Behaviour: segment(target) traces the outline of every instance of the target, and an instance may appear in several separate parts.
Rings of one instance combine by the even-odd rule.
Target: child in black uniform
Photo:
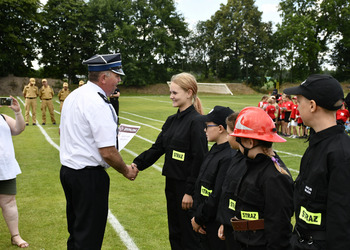
[[[297,95],[298,109],[305,125],[312,128],[314,132],[310,131],[309,146],[305,152],[301,161],[300,172],[295,182],[294,203],[296,223],[292,239],[293,249],[350,249],[350,198],[349,194],[350,186],[350,137],[344,133],[344,127],[336,124],[336,112],[342,105],[344,95],[343,90],[339,82],[329,75],[311,75],[298,87],[284,89],[285,93]]]
[[[208,151],[206,136],[204,131],[205,127],[205,123],[200,120],[202,112],[201,102],[197,96],[197,83],[195,77],[188,73],[182,73],[172,77],[170,88],[170,99],[172,100],[173,106],[178,108],[178,113],[168,117],[161,131],[152,147],[145,151],[135,158],[132,166],[136,166],[140,170],[144,170],[153,164],[165,153],[165,159],[162,173],[166,178],[166,184],[165,191],[167,202],[168,223],[169,231],[169,238],[172,249],[180,250],[187,249],[199,249],[199,236],[192,230],[191,221],[191,215],[189,211],[193,204],[194,185],[198,175],[201,164],[205,155]]]
[[[244,164],[240,164],[241,161],[245,161],[245,157],[239,150],[239,145],[235,137],[231,135],[233,133],[238,113],[232,113],[226,120],[228,136],[228,140],[230,144],[231,148],[235,150],[235,154],[231,160],[231,162],[225,176],[224,183],[223,181],[221,196],[219,202],[216,220],[221,224],[218,231],[218,237],[225,242],[226,248],[231,250],[240,249],[240,248],[234,238],[233,233],[233,229],[231,224],[230,219],[235,216],[234,209],[232,206],[232,201],[231,197],[233,196],[235,190],[236,184],[240,179],[244,171],[245,167],[238,168],[240,166],[244,166]]]
[[[293,212],[293,180],[287,168],[279,157],[272,149],[272,142],[285,142],[284,139],[277,135],[275,126],[268,114],[261,109],[256,107],[249,107],[242,110],[237,118],[235,128],[232,135],[236,137],[240,145],[240,150],[246,159],[238,164],[237,168],[244,168],[244,172],[234,188],[234,192],[229,205],[236,215],[231,220],[234,231],[234,236],[242,250],[249,249],[281,249],[285,250],[290,249],[290,239],[292,230],[291,219]]]
[[[228,136],[226,129],[226,118],[234,112],[229,107],[215,106],[213,110],[207,115],[202,117],[206,122],[206,134],[208,141],[215,142],[211,149],[205,157],[201,166],[200,171],[195,186],[193,211],[194,217],[191,219],[193,230],[201,234],[201,244],[204,249],[226,249],[224,243],[217,236],[217,231],[220,225],[215,219],[216,218],[217,208],[221,192],[222,183],[224,179],[226,172],[232,158],[235,153],[231,148],[227,138]]]

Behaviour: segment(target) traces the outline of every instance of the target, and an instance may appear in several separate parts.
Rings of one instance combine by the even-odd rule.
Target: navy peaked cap
[[[98,54],[84,61],[83,60],[83,64],[87,64],[88,66],[88,71],[106,71],[110,70],[115,73],[121,75],[125,75],[122,69],[121,58],[120,52],[115,54],[110,54],[98,55]]]

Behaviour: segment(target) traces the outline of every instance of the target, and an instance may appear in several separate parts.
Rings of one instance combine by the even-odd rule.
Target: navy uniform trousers
[[[80,249],[89,250],[94,250],[101,249],[108,215],[108,204],[109,186],[110,182],[109,177],[103,167],[88,167],[81,170],[76,170],[63,166],[62,165],[60,173],[60,178],[66,198],[66,208],[69,237],[67,243],[67,250],[74,250]]]

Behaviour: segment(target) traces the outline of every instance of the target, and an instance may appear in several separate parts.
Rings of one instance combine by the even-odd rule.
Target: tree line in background
[[[1,17],[0,30],[0,44],[2,51],[0,55],[0,75],[33,76],[39,77],[66,78],[72,83],[77,83],[79,76],[87,76],[87,68],[81,63],[95,54],[121,52],[123,68],[127,75],[122,80],[128,85],[143,85],[168,81],[173,74],[183,71],[193,72],[200,81],[219,81],[224,82],[243,81],[255,86],[262,86],[267,75],[281,82],[290,81],[295,82],[305,79],[309,74],[325,72],[322,66],[326,63],[336,69],[330,72],[340,81],[350,80],[350,4],[348,0],[280,0],[280,7],[282,22],[274,29],[271,22],[262,22],[262,13],[258,10],[254,0],[228,0],[208,21],[198,22],[194,31],[190,30],[182,15],[176,9],[174,0],[48,0],[44,6],[37,0],[0,0]],[[32,63],[36,59],[42,67],[34,71]],[[198,11],[206,6],[198,6]]]

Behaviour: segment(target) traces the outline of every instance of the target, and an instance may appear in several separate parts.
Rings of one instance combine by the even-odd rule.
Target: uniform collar
[[[100,92],[102,94],[106,97],[106,94],[102,88],[101,88],[96,84],[90,81],[88,81],[87,83],[87,87],[88,85],[90,89],[91,87],[91,89],[96,92]]]
[[[177,117],[180,118],[193,111],[194,109],[195,111],[194,105],[189,106],[186,110],[185,110],[181,112],[180,112],[179,108],[177,112]]]
[[[247,161],[248,164],[248,162],[251,163],[253,165],[255,165],[260,162],[264,161],[268,158],[269,158],[268,156],[262,153],[258,153],[254,159],[252,159],[248,157],[246,157]]]
[[[312,146],[327,138],[336,134],[339,134],[344,133],[344,127],[340,125],[335,125],[333,126],[328,128],[314,134],[310,136],[309,145]]]
[[[212,146],[211,151],[222,151],[224,148],[229,147],[230,147],[229,142],[223,142],[225,143],[218,144],[216,143]]]

